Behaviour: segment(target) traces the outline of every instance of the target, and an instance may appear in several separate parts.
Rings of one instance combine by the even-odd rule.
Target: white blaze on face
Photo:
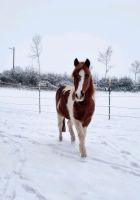
[[[83,86],[85,74],[84,70],[80,70],[79,73],[79,75],[81,78],[79,82],[78,89],[77,87],[76,93],[79,99],[81,97],[81,93]]]

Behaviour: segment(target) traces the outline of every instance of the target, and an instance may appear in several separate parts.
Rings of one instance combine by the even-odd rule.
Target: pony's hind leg
[[[72,125],[73,125],[71,121],[72,120],[68,120],[67,124],[68,126],[71,137],[71,142],[74,142],[75,140],[75,136]]]
[[[66,131],[65,126],[65,118],[59,114],[57,112],[58,121],[59,135],[59,141],[62,141],[63,139],[62,132],[65,132]]]

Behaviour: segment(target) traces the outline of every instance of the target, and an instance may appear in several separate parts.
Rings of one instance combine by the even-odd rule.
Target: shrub
[[[118,82],[119,86],[118,84],[120,90],[125,91],[132,91],[134,87],[134,85],[132,79],[128,77],[124,77],[119,79],[119,84]]]

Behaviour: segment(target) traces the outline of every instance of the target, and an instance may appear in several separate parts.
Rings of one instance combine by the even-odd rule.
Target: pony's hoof
[[[87,156],[86,152],[85,152],[81,154],[82,159],[83,158],[87,157]]]
[[[61,142],[63,140],[62,136],[59,136],[59,141]]]
[[[71,142],[75,142],[75,137],[71,137]]]

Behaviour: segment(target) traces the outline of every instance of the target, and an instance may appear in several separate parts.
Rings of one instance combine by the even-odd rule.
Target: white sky
[[[25,67],[33,64],[33,61],[29,57],[32,38],[36,33],[42,35],[42,47],[43,49],[41,57],[41,67],[43,72],[49,72],[66,73],[70,74],[73,69],[73,61],[76,56],[79,60],[87,58],[87,57],[91,59],[93,70],[101,76],[104,74],[104,66],[97,62],[98,54],[99,51],[103,51],[109,45],[111,45],[113,49],[112,63],[114,67],[110,72],[110,75],[120,76],[121,75],[130,75],[130,64],[136,59],[140,60],[140,11],[140,1],[132,0],[113,0],[99,1],[89,0],[73,0],[69,1],[63,0],[4,0],[0,0],[0,71],[12,68],[12,53],[9,49],[9,47],[16,46],[16,65],[23,67]]]

